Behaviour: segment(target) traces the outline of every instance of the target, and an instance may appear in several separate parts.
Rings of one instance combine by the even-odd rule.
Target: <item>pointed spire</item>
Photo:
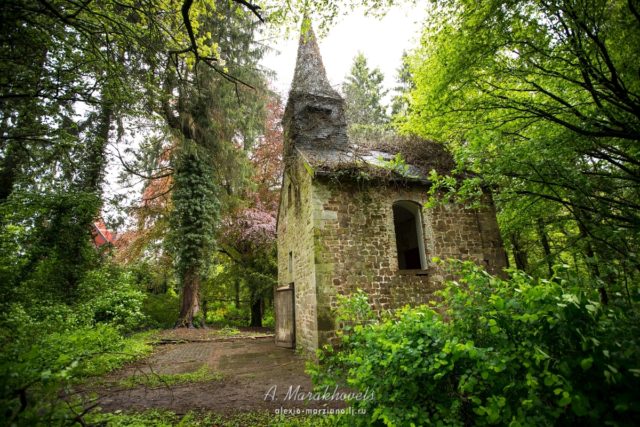
[[[309,22],[308,18],[304,17],[302,25],[296,65],[293,79],[291,87],[291,92],[305,93],[334,98],[341,98],[339,94],[332,88],[327,78],[316,37],[310,22],[307,30],[305,34],[305,22]]]

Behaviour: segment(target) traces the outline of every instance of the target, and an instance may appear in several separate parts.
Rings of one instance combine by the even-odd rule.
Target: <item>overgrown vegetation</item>
[[[207,365],[203,365],[195,371],[191,372],[175,374],[159,374],[151,372],[145,373],[139,373],[129,376],[118,382],[118,385],[127,388],[136,388],[141,386],[149,388],[160,387],[168,387],[179,384],[203,382],[218,381],[224,377],[221,373],[213,372]]]
[[[586,2],[570,0],[536,1],[486,1],[450,0],[438,3],[425,24],[420,45],[408,57],[409,71],[413,84],[405,88],[409,109],[396,117],[396,124],[405,132],[440,141],[454,153],[458,166],[452,177],[432,177],[442,191],[449,191],[457,202],[472,203],[482,188],[492,188],[503,237],[513,265],[537,277],[551,277],[553,264],[566,264],[600,284],[601,301],[613,298],[610,284],[638,280],[639,266],[638,250],[640,199],[640,158],[637,148],[640,137],[640,78],[634,63],[640,44],[640,15],[637,2],[621,0],[598,0]]]
[[[350,420],[361,424],[408,425],[634,425],[640,422],[640,408],[636,392],[640,384],[640,326],[639,317],[640,290],[636,287],[630,290],[632,301],[606,305],[600,303],[596,285],[585,282],[569,270],[559,266],[551,280],[535,279],[519,271],[511,271],[511,278],[507,280],[492,277],[474,264],[455,262],[454,273],[460,279],[448,283],[437,295],[441,301],[430,307],[406,308],[377,320],[372,313],[366,295],[362,293],[343,299],[337,316],[344,327],[340,334],[340,348],[327,348],[320,352],[320,365],[311,370],[316,383],[352,387],[362,392],[372,391],[376,399],[351,402],[354,407],[365,409],[367,416]]]
[[[0,339],[3,351],[0,355],[0,410],[9,424],[22,425],[58,425],[74,422],[75,418],[94,405],[90,398],[65,397],[65,393],[71,386],[88,377],[102,375],[151,351],[151,346],[147,344],[148,333],[139,333],[126,338],[122,334],[127,327],[134,326],[129,322],[121,323],[115,318],[111,321],[99,321],[105,314],[100,305],[92,311],[89,304],[73,307],[65,305],[49,305],[45,303],[40,305],[41,312],[28,312],[18,304],[13,304],[0,320]],[[120,309],[118,315],[126,316],[126,312]],[[138,311],[136,307],[131,318],[135,318]],[[83,310],[77,314],[74,309]]]
[[[266,87],[265,73],[257,64],[264,49],[253,41],[264,12],[251,2],[177,1],[161,2],[78,2],[62,0],[8,1],[3,4],[0,43],[2,78],[0,85],[0,240],[0,342],[3,348],[0,357],[0,417],[15,425],[59,425],[80,422],[93,403],[63,398],[68,387],[88,376],[102,374],[148,351],[132,333],[146,327],[168,327],[204,323],[198,302],[200,280],[206,280],[213,259],[221,214],[255,206],[258,199],[240,203],[253,189],[249,156],[254,155],[265,132],[265,106],[272,97]],[[105,182],[106,169],[117,158],[128,177],[138,179],[130,188],[144,188],[134,209],[127,212],[116,203],[117,216],[132,219],[136,226],[117,235],[97,224],[109,205],[106,194],[116,182]],[[269,144],[278,146],[278,129],[271,129]],[[284,16],[272,9],[276,21]]]
[[[204,413],[191,412],[184,415],[178,415],[168,411],[156,411],[152,410],[140,413],[130,414],[123,413],[111,414],[96,413],[89,418],[94,423],[106,423],[110,427],[169,427],[174,426],[178,427],[197,426],[242,427],[250,426],[261,427],[321,427],[333,425],[333,418],[319,416],[297,417],[274,415],[268,411],[260,412],[251,412],[226,416]]]
[[[151,351],[141,328],[215,324],[232,337],[240,326],[272,325],[271,290],[275,282],[275,220],[282,163],[282,104],[267,90],[268,75],[258,66],[264,47],[255,38],[264,18],[283,26],[314,14],[325,27],[344,9],[364,2],[375,12],[382,10],[382,1],[271,2],[170,0],[161,2],[41,0],[6,0],[0,13],[3,24],[0,39],[0,294],[0,418],[14,425],[62,425],[82,422],[94,402],[69,396],[70,387],[88,377],[102,374]],[[467,264],[460,266],[458,282],[447,285],[435,307],[403,310],[380,320],[374,319],[362,294],[343,306],[342,352],[327,351],[321,358],[327,371],[316,371],[316,379],[375,390],[376,402],[361,402],[369,416],[348,422],[399,424],[437,422],[445,424],[638,424],[638,301],[640,209],[640,81],[637,71],[640,14],[637,1],[498,1],[447,0],[435,2],[418,48],[404,56],[392,109],[397,130],[442,142],[455,156],[459,175],[432,174],[434,202],[453,201],[474,204],[482,189],[491,188],[513,270],[509,281],[493,278]],[[344,86],[352,136],[396,141],[379,135],[389,131],[381,74],[359,55]],[[118,234],[114,245],[96,243],[96,222],[107,205],[104,179],[109,161],[118,158],[128,179],[142,180],[142,194],[127,213],[134,226]],[[89,419],[115,425],[236,425],[334,422],[330,418],[293,420],[252,413],[232,418],[150,412],[143,414],[101,414]],[[407,172],[407,165],[443,157],[414,148],[387,163],[388,169]],[[209,379],[211,373],[198,371],[194,376],[162,378],[164,382]]]

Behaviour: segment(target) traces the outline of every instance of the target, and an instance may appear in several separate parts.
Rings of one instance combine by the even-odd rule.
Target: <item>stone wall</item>
[[[483,203],[486,207],[480,210],[466,209],[459,206],[447,205],[424,211],[425,221],[431,225],[434,231],[434,252],[440,259],[449,259],[472,260],[486,268],[489,273],[500,275],[506,266],[506,258],[496,218],[495,210],[492,199],[489,195],[485,195]]]
[[[316,292],[313,241],[313,225],[311,213],[311,177],[302,164],[299,157],[293,156],[287,159],[288,164],[284,176],[278,218],[277,234],[278,270],[278,287],[294,284],[295,310],[295,332],[296,346],[308,352],[314,351],[318,346],[316,303]],[[289,253],[292,253],[292,272],[289,271]]]
[[[458,206],[447,206],[430,210],[422,209],[422,231],[428,267],[423,270],[399,270],[398,265],[392,206],[395,201],[406,200],[423,204],[427,198],[425,186],[405,186],[398,184],[361,184],[326,179],[321,181],[316,179],[313,183],[312,202],[313,237],[317,307],[318,345],[330,342],[336,328],[333,311],[336,303],[336,294],[350,294],[360,288],[369,294],[373,310],[378,311],[428,303],[445,278],[441,268],[431,262],[432,257],[464,259],[471,259],[486,266],[493,272],[501,271],[506,263],[492,205],[482,211],[464,209]]]
[[[397,201],[413,201],[420,205],[425,202],[427,188],[416,183],[404,185],[382,180],[372,181],[348,141],[343,100],[327,80],[316,39],[312,32],[301,37],[292,87],[283,119],[285,134],[285,170],[280,208],[278,215],[278,286],[294,284],[296,341],[298,348],[311,352],[331,339],[336,328],[334,312],[337,294],[350,294],[360,288],[369,294],[372,306],[378,312],[403,306],[427,303],[444,280],[444,271],[429,261],[434,257],[444,258],[471,259],[487,267],[489,271],[499,272],[506,262],[496,222],[495,213],[488,196],[489,207],[483,211],[467,210],[457,206],[447,206],[427,211],[421,209],[421,231],[427,264],[417,262],[415,243],[407,241],[404,256],[413,260],[409,265],[423,265],[423,270],[399,270],[392,204]],[[405,156],[414,167],[420,165],[424,175],[433,168],[446,174],[453,166],[453,158],[438,144],[424,142],[410,147]],[[360,183],[345,175],[345,162],[362,174]],[[398,210],[410,222],[413,214]],[[311,166],[302,162],[303,148]],[[406,206],[414,210],[419,209],[411,204]],[[397,144],[387,147],[395,151]],[[336,179],[344,176],[344,183]]]

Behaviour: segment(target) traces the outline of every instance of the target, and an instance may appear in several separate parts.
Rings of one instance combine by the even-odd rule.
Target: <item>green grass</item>
[[[136,333],[121,339],[117,346],[113,350],[94,354],[86,358],[83,363],[75,373],[76,381],[83,382],[87,380],[102,376],[121,367],[127,363],[140,359],[152,353],[153,349],[152,343],[157,330],[150,330]]]
[[[214,372],[209,369],[207,365],[202,365],[198,370],[191,372],[176,374],[164,374],[148,373],[131,376],[120,381],[117,385],[127,388],[135,388],[143,386],[152,388],[154,387],[171,386],[181,384],[214,381],[219,381],[223,379],[223,375],[218,372]]]
[[[331,426],[336,425],[337,418],[326,416],[327,417],[317,416],[299,417],[276,415],[268,411],[256,411],[223,416],[218,414],[190,412],[182,416],[169,411],[149,410],[144,412],[132,413],[125,413],[118,411],[114,413],[92,413],[84,420],[89,423],[103,425],[109,427],[188,427],[208,427],[212,426],[227,427],[243,427],[247,426],[264,427],[300,427]]]
[[[237,336],[241,334],[241,331],[235,327],[225,326],[218,331],[216,332],[222,336],[227,337]]]

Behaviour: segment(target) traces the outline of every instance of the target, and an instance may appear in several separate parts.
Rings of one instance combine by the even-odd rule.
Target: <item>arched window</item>
[[[426,269],[427,265],[424,247],[424,240],[422,226],[421,209],[418,203],[407,201],[398,201],[393,204],[393,213],[397,252],[399,269],[403,270],[420,269]]]

